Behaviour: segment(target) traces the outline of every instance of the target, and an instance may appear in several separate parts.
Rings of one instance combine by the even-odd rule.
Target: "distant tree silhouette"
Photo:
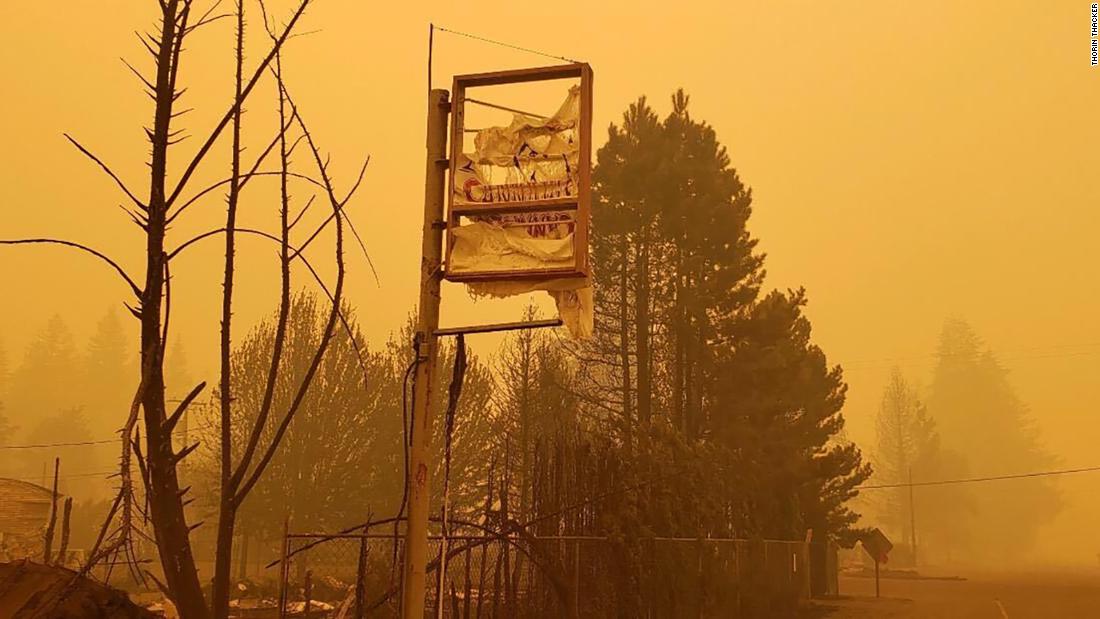
[[[930,479],[925,469],[930,463],[939,444],[934,422],[930,417],[915,388],[908,383],[899,368],[895,366],[883,392],[876,421],[877,448],[875,461],[876,481],[886,484],[907,484],[912,474],[917,480]],[[911,522],[910,512],[914,509],[908,488],[901,487],[884,491],[883,510],[883,521],[890,531],[900,534],[897,538],[912,549],[916,547],[916,534]]]
[[[80,360],[72,332],[59,315],[52,315],[42,329],[34,335],[28,344],[21,362],[10,375],[7,399],[13,422],[26,432],[30,431],[38,420],[85,404],[81,390],[83,379],[80,369]],[[52,459],[48,454],[43,457],[50,461],[52,467]]]
[[[1057,465],[1057,460],[1046,451],[1027,407],[1017,396],[1008,379],[1008,372],[969,324],[962,319],[950,319],[944,323],[937,350],[937,359],[928,399],[928,411],[936,419],[944,447],[960,455],[959,473],[981,476],[1031,472],[1045,470]],[[1057,491],[1047,478],[1014,480],[1010,483],[988,484],[972,489],[973,507],[972,520],[960,525],[969,528],[969,550],[971,560],[1001,562],[1021,556],[1032,548],[1040,527],[1051,520],[1061,508]]]
[[[38,417],[29,428],[25,438],[27,443],[36,444],[75,443],[91,441],[93,437],[84,408],[74,407]],[[60,457],[65,471],[84,475],[90,471],[103,470],[94,468],[103,466],[98,453],[87,445],[76,445],[33,450],[34,458],[27,458],[27,463],[37,467],[37,471],[28,470],[28,475],[39,476],[44,469],[52,475],[54,457]],[[103,489],[97,484],[89,484],[81,478],[71,480],[62,478],[59,483],[60,492],[83,502],[98,499],[103,495]]]
[[[0,401],[7,399],[10,376],[10,371],[9,360],[7,355],[7,351],[2,340],[0,340]]]
[[[0,445],[13,443],[15,428],[11,423],[7,415],[6,405],[9,373],[7,355],[1,339],[0,342]],[[0,449],[0,467],[7,471],[7,461],[6,454]]]
[[[117,311],[111,309],[106,312],[98,322],[80,357],[79,389],[82,396],[82,406],[89,430],[96,440],[114,435],[118,430],[118,420],[127,413],[134,389],[139,360],[136,351],[130,344],[134,337],[133,333],[127,333]],[[118,451],[111,445],[98,445],[85,448],[91,457],[88,470],[98,471],[107,470],[117,465]],[[64,460],[67,469],[73,470],[68,458]],[[89,485],[98,485],[99,480],[89,480]],[[108,481],[103,486],[105,491],[109,486]]]
[[[9,377],[9,370],[7,354],[2,340],[0,340],[0,445],[13,443],[17,428],[13,425],[7,415],[7,405]],[[10,467],[7,450],[0,450],[0,470],[9,471]]]

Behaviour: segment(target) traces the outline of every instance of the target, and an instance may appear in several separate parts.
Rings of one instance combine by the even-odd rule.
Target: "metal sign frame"
[[[444,268],[444,278],[450,281],[466,282],[585,277],[589,276],[589,237],[591,197],[592,111],[592,70],[586,62],[560,65],[454,76],[451,94],[451,124],[450,131],[447,228],[445,264],[449,264],[454,242],[452,232],[459,224],[462,217],[554,211],[574,211],[574,265],[570,268],[483,271],[454,273]],[[466,90],[470,88],[555,80],[580,78],[580,111],[578,132],[580,143],[577,197],[572,197],[514,202],[464,203],[455,204],[453,184],[463,142]]]

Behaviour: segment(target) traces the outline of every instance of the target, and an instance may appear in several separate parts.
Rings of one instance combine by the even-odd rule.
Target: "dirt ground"
[[[20,561],[11,563],[0,563],[0,618],[18,617],[60,619],[153,619],[153,615],[132,603],[124,593],[106,587],[88,579],[78,577],[73,571],[60,567],[43,565],[27,561]]]
[[[840,588],[842,595],[841,599],[816,602],[806,616],[833,619],[1080,619],[1100,618],[1100,570],[1093,572],[1047,572],[1004,574],[979,573],[966,575],[964,580],[900,579],[882,579],[880,599],[874,598],[874,578],[850,577],[841,579]]]

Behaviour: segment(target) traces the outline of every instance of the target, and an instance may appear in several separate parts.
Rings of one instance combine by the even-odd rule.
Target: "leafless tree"
[[[245,71],[245,0],[237,0],[233,11],[220,13],[217,0],[200,15],[192,0],[157,0],[161,17],[155,30],[138,36],[154,61],[151,79],[127,63],[142,82],[154,105],[152,126],[145,129],[150,145],[148,199],[141,199],[107,164],[67,134],[66,138],[111,178],[128,200],[127,214],[144,231],[146,268],[143,286],[108,254],[75,241],[52,238],[0,240],[3,245],[52,244],[84,251],[107,264],[124,280],[134,297],[126,303],[140,323],[141,379],[121,432],[119,490],[84,570],[117,553],[134,558],[135,512],[148,517],[159,554],[163,582],[151,573],[185,619],[228,616],[233,532],[238,509],[270,463],[312,382],[339,321],[347,326],[339,310],[345,280],[344,253],[345,207],[363,179],[365,162],[352,189],[337,197],[329,167],[284,83],[281,53],[312,0],[301,0],[280,27],[259,4],[271,44],[258,65]],[[221,362],[219,382],[221,481],[213,593],[209,602],[204,598],[188,534],[199,524],[186,522],[187,487],[181,489],[176,468],[198,443],[174,450],[171,433],[185,412],[206,386],[197,384],[170,414],[165,404],[164,361],[171,306],[171,266],[180,253],[200,240],[223,237],[225,250],[220,341]],[[237,239],[243,233],[278,243],[281,276],[279,317],[263,401],[250,429],[235,434],[248,437],[239,460],[233,461],[230,369],[232,303]],[[235,87],[230,103],[176,179],[169,179],[168,159],[184,136],[172,124],[187,111],[176,106],[185,92],[177,83],[184,42],[195,30],[224,19],[236,19]],[[278,377],[290,303],[291,263],[296,259],[306,267],[332,303],[323,336],[289,406],[273,411],[275,385]],[[244,164],[241,137],[243,107],[264,77],[275,81],[280,122],[278,132],[249,167]],[[243,189],[253,178],[277,178],[280,186],[278,233],[237,226],[237,212]],[[225,226],[198,235],[172,247],[167,237],[168,227],[201,198],[226,189]],[[290,182],[309,183],[326,199],[333,213],[298,246],[291,245],[291,232],[313,200],[291,219]],[[193,187],[196,172],[229,129],[231,162],[228,178],[203,188]],[[330,289],[302,252],[330,225],[335,229],[331,256],[337,274]],[[291,154],[300,144],[305,144],[314,174],[292,171]],[[143,501],[138,501],[131,477],[131,461],[137,462],[144,488]],[[271,153],[278,153],[276,170],[260,169]],[[268,423],[275,423],[273,439],[260,441]],[[139,413],[145,427],[144,450],[138,427]]]

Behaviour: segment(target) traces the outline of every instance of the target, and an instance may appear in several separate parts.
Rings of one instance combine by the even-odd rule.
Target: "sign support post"
[[[428,103],[424,215],[416,348],[407,488],[408,504],[403,569],[402,616],[406,619],[420,619],[424,618],[430,488],[430,464],[429,451],[432,427],[433,382],[438,353],[436,332],[439,324],[444,218],[444,200],[449,103],[449,93],[442,88],[429,91]]]
[[[880,564],[888,561],[888,553],[893,548],[893,544],[889,540],[879,529],[875,528],[869,531],[861,540],[862,547],[874,561],[875,573],[875,595],[877,599],[880,595]]]
[[[875,597],[878,598],[880,597],[880,561],[877,556],[874,561],[875,567]]]

